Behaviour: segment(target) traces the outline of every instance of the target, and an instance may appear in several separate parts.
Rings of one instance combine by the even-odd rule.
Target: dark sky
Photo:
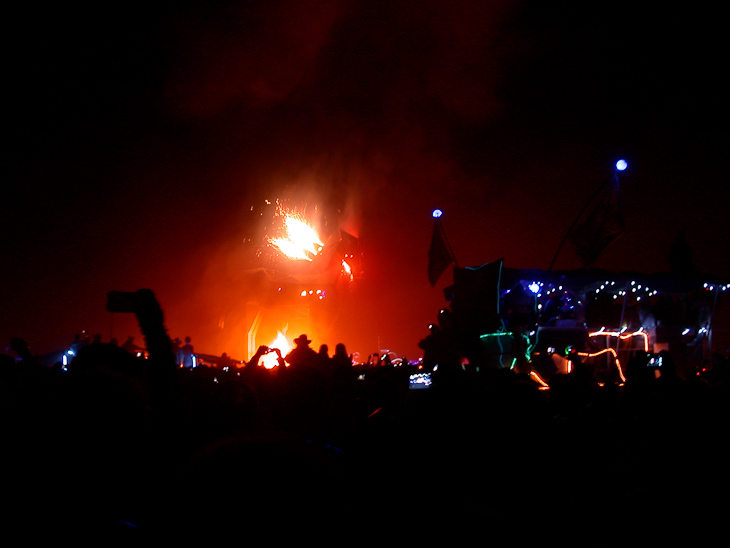
[[[23,336],[38,353],[62,347],[83,329],[121,338],[136,334],[134,318],[105,312],[106,291],[149,287],[159,296],[171,336],[191,336],[200,352],[241,354],[232,341],[218,333],[223,311],[236,307],[246,260],[244,239],[256,237],[250,211],[265,199],[287,198],[330,212],[330,218],[362,239],[364,274],[345,301],[334,333],[315,344],[341,342],[365,355],[380,346],[416,357],[417,343],[444,304],[442,288],[451,281],[449,272],[431,289],[425,272],[434,206],[444,210],[443,223],[460,266],[475,266],[504,257],[507,267],[547,268],[573,217],[621,157],[631,165],[621,177],[627,232],[600,256],[597,267],[648,272],[668,270],[668,249],[679,230],[685,232],[700,271],[729,276],[725,157],[726,85],[720,71],[726,64],[717,7],[638,7],[636,2],[398,1],[194,1],[133,3],[91,8],[72,5],[16,9],[8,20],[15,31],[8,74],[11,169],[4,184],[0,337],[4,347],[12,336]],[[578,268],[578,258],[566,245],[555,268]]]

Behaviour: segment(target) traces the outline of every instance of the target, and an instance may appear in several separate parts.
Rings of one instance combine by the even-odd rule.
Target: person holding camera
[[[317,352],[309,346],[312,341],[308,339],[306,334],[302,334],[292,341],[297,345],[287,355],[285,359],[293,371],[297,371],[312,370],[316,369],[319,362],[319,356]]]

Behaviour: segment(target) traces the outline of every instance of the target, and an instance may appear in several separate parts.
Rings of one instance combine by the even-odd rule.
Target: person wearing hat
[[[292,341],[296,344],[296,347],[289,352],[285,358],[286,362],[295,370],[313,369],[316,368],[318,361],[318,355],[316,351],[309,346],[312,341],[308,339],[306,334],[302,334]]]

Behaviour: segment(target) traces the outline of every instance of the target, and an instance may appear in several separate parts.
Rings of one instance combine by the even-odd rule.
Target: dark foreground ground
[[[689,380],[633,378],[623,386],[599,386],[569,375],[555,378],[549,391],[542,391],[527,378],[506,370],[441,378],[428,390],[409,390],[407,368],[369,370],[364,380],[348,374],[329,378],[289,375],[285,378],[269,372],[180,371],[164,401],[145,382],[144,372],[101,367],[82,373],[5,374],[2,383],[4,500],[3,526],[8,535],[17,530],[27,542],[36,537],[113,542],[205,540],[207,544],[300,542],[344,545],[393,541],[437,540],[452,545],[496,543],[500,545],[550,541],[586,545],[683,540],[702,546],[723,538],[728,515],[728,388],[726,372],[718,367],[713,376]]]

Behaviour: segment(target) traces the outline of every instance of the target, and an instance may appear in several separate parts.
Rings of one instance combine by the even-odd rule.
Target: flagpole
[[[435,220],[437,226],[445,244],[457,268],[459,267],[458,262],[452,249],[447,237],[444,229],[440,221],[439,216]]]
[[[579,213],[575,218],[562,239],[555,253],[547,271],[551,271],[563,246],[567,240],[573,229],[589,206],[604,187],[615,177],[617,177],[617,172],[625,170],[627,165],[624,160],[619,160],[615,166],[613,174],[599,185],[595,192],[585,204]]]
[[[713,324],[719,293],[720,284],[718,283],[715,287],[715,293],[714,298],[709,324],[707,342],[706,348],[703,352],[703,359],[705,359],[709,347],[709,356],[710,362],[712,362],[713,352]]]
[[[458,263],[441,224],[439,218],[443,214],[441,210],[435,209],[432,214],[434,221],[431,242],[429,249],[428,276],[432,287],[435,285],[438,279],[453,262],[458,267]]]

